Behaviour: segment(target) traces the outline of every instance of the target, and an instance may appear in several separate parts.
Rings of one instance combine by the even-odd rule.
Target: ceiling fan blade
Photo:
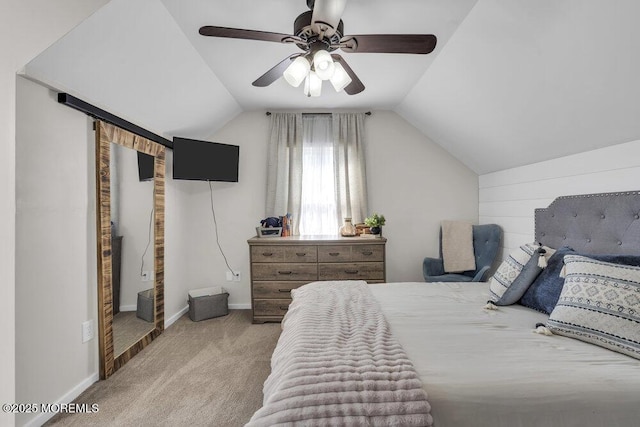
[[[356,35],[344,37],[340,42],[341,47],[345,52],[360,53],[396,53],[419,54],[427,54],[433,51],[437,43],[437,39],[435,35],[423,35],[401,34],[387,35],[377,34],[375,35]]]
[[[329,37],[333,35],[338,27],[346,5],[347,0],[314,0],[312,8],[313,9],[311,22],[312,28],[317,34],[324,33]]]
[[[352,80],[350,84],[344,88],[345,92],[350,95],[354,95],[362,92],[365,88],[364,84],[360,80],[355,73],[347,63],[340,55],[336,54],[332,54],[333,61],[340,63],[344,69],[346,73],[350,76]]]
[[[264,87],[268,86],[277,80],[282,77],[283,73],[293,60],[302,54],[293,54],[283,60],[253,82],[252,85],[258,87]]]
[[[276,33],[252,30],[230,28],[214,26],[204,26],[199,29],[199,33],[204,36],[229,38],[244,39],[277,42],[282,42],[293,37],[287,34]]]

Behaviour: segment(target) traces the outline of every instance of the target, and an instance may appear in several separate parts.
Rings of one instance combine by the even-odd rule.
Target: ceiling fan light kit
[[[321,95],[322,81],[318,76],[316,72],[310,71],[305,81],[304,94],[309,97],[318,97]]]
[[[307,6],[312,10],[301,13],[294,21],[294,35],[212,26],[202,26],[198,32],[204,36],[244,39],[294,44],[306,53],[290,55],[253,82],[253,86],[266,87],[282,77],[292,86],[297,87],[305,80],[304,94],[308,96],[320,96],[322,81],[329,80],[337,92],[344,90],[348,95],[354,95],[363,91],[365,87],[353,70],[341,56],[333,52],[339,49],[348,53],[386,53],[427,54],[433,51],[437,42],[436,36],[428,34],[384,34],[344,36],[344,26],[341,18],[346,5],[346,0],[306,0]]]
[[[340,64],[341,63],[334,63],[335,70],[332,77],[331,76],[330,81],[336,91],[336,92],[340,92],[348,86],[352,82],[351,78]]]
[[[334,62],[329,53],[325,50],[319,50],[314,54],[313,61],[314,65],[314,69],[316,73],[321,80],[328,80],[332,77],[335,70]]]
[[[290,85],[294,87],[299,87],[301,83],[305,80],[310,71],[310,64],[306,57],[299,56],[284,70],[283,76]]]

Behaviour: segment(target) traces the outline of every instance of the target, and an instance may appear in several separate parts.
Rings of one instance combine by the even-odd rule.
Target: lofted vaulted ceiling
[[[205,24],[291,34],[295,17],[307,9],[305,0],[135,0],[113,0],[28,64],[24,72],[31,77],[87,101],[164,136],[208,137],[242,111],[265,109],[288,110],[346,109],[351,110],[394,110],[476,172],[480,174],[629,141],[640,139],[640,34],[635,21],[640,14],[640,3],[635,0],[536,0],[348,0],[343,18],[346,34],[412,33],[437,35],[439,44],[430,55],[346,53],[342,54],[366,86],[365,92],[352,96],[336,92],[325,83],[321,98],[305,98],[301,88],[292,88],[281,79],[266,88],[252,87],[251,82],[284,58],[298,51],[294,45],[247,40],[223,39],[199,36],[198,29]]]

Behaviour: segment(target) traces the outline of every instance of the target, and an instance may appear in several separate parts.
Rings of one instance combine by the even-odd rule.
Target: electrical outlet
[[[89,341],[94,338],[94,322],[93,320],[89,320],[82,323],[82,342],[85,343]]]
[[[142,282],[146,282],[154,280],[153,279],[153,271],[143,271],[141,276]]]
[[[227,271],[226,274],[226,280],[229,281],[233,281],[237,282],[241,281],[241,273],[239,272],[235,272]]]

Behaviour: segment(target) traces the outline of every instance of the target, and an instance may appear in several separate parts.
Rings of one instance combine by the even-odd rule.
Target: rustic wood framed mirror
[[[162,332],[164,328],[164,217],[165,195],[165,147],[157,143],[102,121],[96,121],[96,171],[98,279],[98,306],[100,369],[100,378],[105,379],[109,377]],[[120,350],[114,344],[114,306],[119,311],[120,294],[119,285],[116,293],[118,301],[114,305],[114,277],[116,282],[120,282],[120,258],[122,237],[114,234],[113,205],[117,202],[112,174],[114,166],[114,155],[116,151],[137,157],[136,151],[153,157],[153,181],[145,184],[150,190],[150,212],[140,212],[149,219],[148,236],[153,255],[152,270],[143,272],[141,266],[139,279],[144,281],[153,276],[152,282],[143,284],[152,287],[138,295],[137,305],[129,306],[137,309],[132,321],[140,321],[136,316],[148,322],[148,326],[130,341],[120,345]],[[141,316],[141,303],[145,307]],[[144,266],[144,253],[141,261]]]

